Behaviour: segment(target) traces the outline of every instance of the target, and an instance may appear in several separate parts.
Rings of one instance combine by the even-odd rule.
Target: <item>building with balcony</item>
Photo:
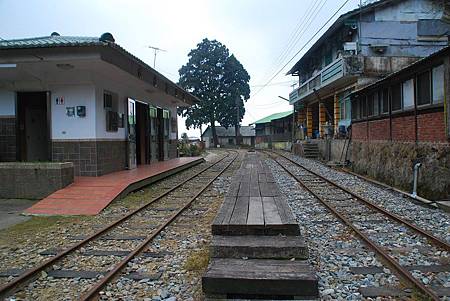
[[[292,123],[293,119],[291,110],[286,112],[276,113],[265,117],[255,122],[255,134],[256,136],[255,147],[261,149],[265,148],[282,149],[290,149],[292,140]]]
[[[450,4],[446,1],[420,0],[381,0],[356,9],[341,16],[331,26],[290,70],[288,74],[299,77],[299,86],[290,93],[289,102],[294,105],[296,128],[295,139],[302,139],[301,131],[297,130],[302,124],[306,129],[306,136],[310,138],[322,138],[326,136],[345,137],[351,123],[351,104],[349,95],[375,81],[401,69],[406,66],[443,48],[448,45],[448,34],[450,30]]]

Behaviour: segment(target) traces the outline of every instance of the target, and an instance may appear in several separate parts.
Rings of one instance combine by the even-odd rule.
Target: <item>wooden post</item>
[[[324,137],[324,132],[323,125],[325,124],[326,120],[326,109],[324,103],[320,102],[319,103],[319,134],[321,138]]]
[[[340,119],[340,107],[338,94],[336,93],[334,96],[334,132],[336,137],[339,133],[339,126],[338,126]],[[345,102],[344,105],[345,107]]]
[[[307,130],[307,135],[308,137],[312,137],[312,133],[313,131],[312,126],[313,128],[313,121],[312,110],[309,104],[307,107],[307,124],[306,122]]]

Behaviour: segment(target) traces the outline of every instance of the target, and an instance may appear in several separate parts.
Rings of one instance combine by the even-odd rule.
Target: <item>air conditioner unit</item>
[[[344,43],[344,51],[357,51],[357,43],[355,42],[348,42]]]

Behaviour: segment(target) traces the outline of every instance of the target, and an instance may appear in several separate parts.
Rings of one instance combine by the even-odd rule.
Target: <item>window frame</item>
[[[403,87],[402,83],[404,82],[400,82],[393,84],[390,88],[390,108],[391,112],[401,112],[403,109]],[[393,96],[394,87],[395,87],[398,86],[399,88],[399,108],[394,109],[393,104],[394,106],[394,94]]]

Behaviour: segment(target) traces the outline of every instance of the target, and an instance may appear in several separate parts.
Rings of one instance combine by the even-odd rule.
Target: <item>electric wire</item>
[[[266,87],[270,84],[273,79],[280,74],[287,65],[292,62],[293,59],[311,42],[332,20],[350,0],[345,0],[343,3],[332,15],[312,36],[295,54],[294,56],[293,56],[269,79],[266,84],[257,91],[253,96],[254,97]]]

